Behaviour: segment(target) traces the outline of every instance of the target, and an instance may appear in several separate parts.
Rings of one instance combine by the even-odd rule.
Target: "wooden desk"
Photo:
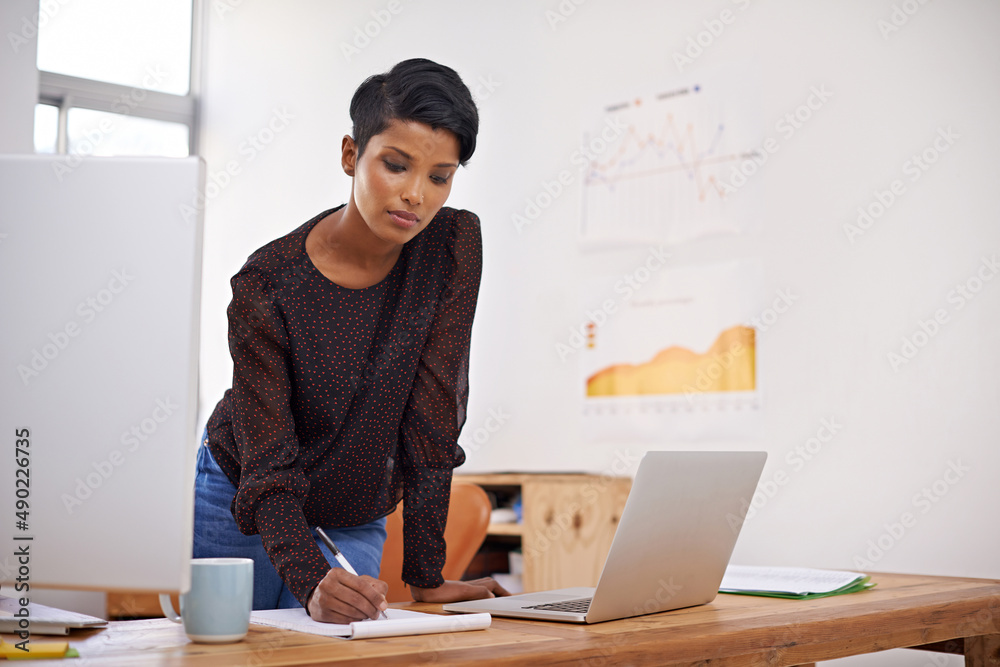
[[[85,631],[71,640],[90,665],[291,665],[336,664],[418,665],[422,664],[561,665],[795,665],[894,648],[934,644],[933,649],[966,654],[966,665],[1000,666],[1000,581],[875,573],[876,589],[855,594],[804,601],[721,595],[708,605],[590,626],[496,619],[490,629],[483,631],[359,641],[336,640],[255,626],[242,643],[214,646],[189,643],[179,628],[164,620],[116,622],[103,631]],[[396,604],[429,612],[439,608],[434,605]]]

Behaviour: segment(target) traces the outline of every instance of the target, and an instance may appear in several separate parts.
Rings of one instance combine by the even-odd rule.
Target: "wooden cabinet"
[[[522,507],[522,522],[517,524],[491,524],[487,542],[510,542],[514,548],[519,543],[523,556],[523,584],[525,592],[577,586],[596,586],[631,486],[631,478],[573,474],[512,474],[456,475],[456,479],[475,483],[500,495],[520,492]]]

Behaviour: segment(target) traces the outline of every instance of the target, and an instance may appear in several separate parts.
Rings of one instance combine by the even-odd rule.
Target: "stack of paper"
[[[47,634],[68,635],[71,628],[94,628],[106,626],[107,622],[104,619],[34,603],[29,603],[28,608],[30,624],[30,633],[35,634]],[[14,614],[20,612],[21,607],[18,599],[0,595],[0,632],[9,633],[14,633],[24,629],[19,626],[21,619]]]
[[[399,609],[387,609],[385,619],[359,621],[348,624],[337,624],[318,622],[309,617],[303,608],[255,611],[251,613],[251,623],[320,635],[353,639],[439,633],[486,629],[491,625],[491,617],[489,613],[465,614],[457,616],[429,614]]]
[[[870,582],[870,576],[856,572],[787,567],[769,567],[729,565],[720,585],[719,593],[728,593],[798,599],[807,599],[851,593],[866,590],[876,585]]]

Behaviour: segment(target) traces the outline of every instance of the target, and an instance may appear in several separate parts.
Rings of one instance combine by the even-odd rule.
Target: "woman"
[[[456,440],[466,417],[469,341],[480,281],[482,252],[478,218],[471,212],[444,207],[458,167],[465,164],[475,149],[479,115],[467,87],[453,70],[421,58],[399,63],[387,73],[369,78],[357,89],[350,106],[354,134],[343,138],[341,164],[353,182],[348,204],[324,212],[254,253],[232,280],[229,342],[234,364],[233,384],[210,417],[199,453],[195,516],[194,557],[241,556],[255,560],[254,609],[303,606],[315,620],[341,623],[378,616],[385,607],[386,583],[377,580],[387,514],[404,500],[404,579],[417,601],[445,602],[508,594],[494,580],[446,581],[440,576],[445,554],[443,535],[453,469],[465,460]],[[326,530],[360,576],[341,569],[312,530],[318,526]]]

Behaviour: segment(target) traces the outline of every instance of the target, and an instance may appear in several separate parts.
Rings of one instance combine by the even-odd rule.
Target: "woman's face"
[[[433,128],[422,123],[395,120],[383,132],[370,139],[361,158],[357,160],[354,142],[345,137],[343,159],[344,171],[353,177],[352,199],[371,232],[380,239],[391,244],[402,244],[412,239],[432,220],[449,196],[454,175],[459,165],[459,141],[451,131]]]

